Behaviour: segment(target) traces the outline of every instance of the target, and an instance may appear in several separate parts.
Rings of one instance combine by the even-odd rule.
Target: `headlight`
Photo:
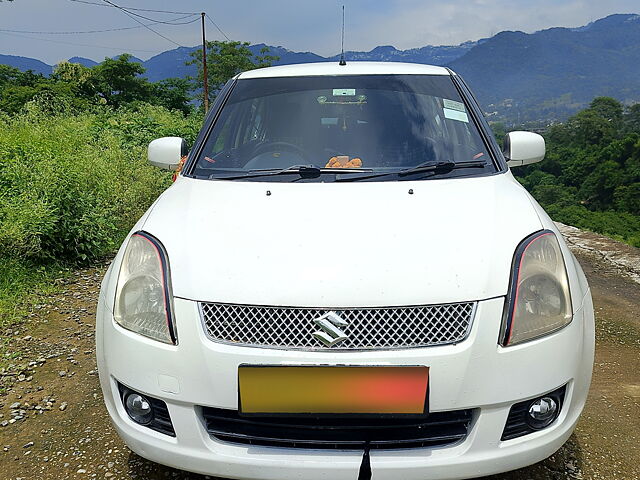
[[[176,335],[173,323],[173,303],[168,260],[165,250],[158,240],[144,232],[137,232],[130,238],[124,254],[117,282],[114,311],[114,318],[122,327],[159,341],[171,344],[176,344]]]
[[[524,342],[557,331],[572,321],[572,310],[568,278],[564,261],[558,240],[552,231],[544,230],[528,237],[517,248],[514,258],[509,291],[501,333],[501,345],[506,346]]]

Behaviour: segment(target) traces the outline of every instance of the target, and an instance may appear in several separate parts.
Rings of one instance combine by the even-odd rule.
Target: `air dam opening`
[[[260,416],[240,416],[237,411],[206,407],[202,407],[202,412],[208,434],[219,440],[242,444],[296,448],[319,449],[362,449],[367,442],[372,449],[422,448],[450,445],[464,440],[469,432],[474,410],[461,410],[403,417],[376,416],[356,417],[333,415],[316,415],[276,417]]]

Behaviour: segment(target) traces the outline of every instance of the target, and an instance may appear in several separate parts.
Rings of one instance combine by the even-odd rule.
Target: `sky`
[[[325,56],[340,53],[341,5],[345,4],[346,14],[345,50],[367,51],[379,45],[394,45],[398,50],[431,45],[456,45],[466,41],[489,37],[503,30],[535,31],[556,26],[577,27],[614,13],[639,13],[639,0],[609,0],[605,2],[589,0],[407,0],[368,1],[362,0],[232,0],[226,2],[209,0],[0,0],[0,53],[37,58],[51,65],[77,55],[99,61],[105,57],[127,52],[145,60],[160,52],[181,46],[192,46],[201,42],[200,24],[197,15],[176,20],[188,13],[204,11],[220,28],[224,35],[210,21],[206,22],[207,40],[231,39],[280,46],[297,51],[310,51]],[[143,27],[120,9],[110,6],[108,2],[124,7],[185,12],[185,14],[167,14],[137,10],[133,12],[153,20],[195,22],[181,25],[154,24],[150,26],[166,39]],[[83,32],[127,27],[123,30],[98,33],[48,34],[30,32]],[[148,25],[151,20],[135,17]]]

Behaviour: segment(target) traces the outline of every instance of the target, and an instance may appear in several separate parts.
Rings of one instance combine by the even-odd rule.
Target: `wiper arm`
[[[398,176],[404,176],[416,173],[428,172],[441,173],[447,173],[455,169],[462,168],[480,168],[486,166],[486,161],[472,161],[460,162],[446,161],[444,162],[426,162],[410,168],[397,172]]]
[[[458,168],[478,168],[486,166],[486,162],[482,161],[478,161],[456,162],[449,161],[445,162],[426,162],[410,168],[398,171],[376,173],[371,175],[366,175],[341,179],[336,179],[336,182],[352,182],[387,176],[396,175],[400,177],[418,173],[429,172],[433,172],[434,174],[447,173]]]
[[[315,178],[324,173],[342,174],[343,173],[359,173],[371,171],[371,169],[353,168],[322,168],[312,165],[293,165],[283,169],[262,169],[250,170],[243,174],[217,177],[212,174],[210,178],[217,178],[227,180],[251,178],[266,176],[289,174],[297,174],[304,178]]]

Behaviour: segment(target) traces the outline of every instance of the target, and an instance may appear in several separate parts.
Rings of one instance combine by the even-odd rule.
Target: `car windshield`
[[[191,171],[198,178],[261,178],[271,172],[278,175],[277,181],[333,181],[338,177],[353,176],[374,177],[378,180],[397,179],[393,175],[416,166],[440,163],[460,163],[460,169],[447,169],[448,174],[467,175],[496,171],[491,158],[474,122],[449,75],[347,75],[337,76],[284,77],[237,80]],[[309,171],[311,166],[318,175],[295,175],[296,171]],[[475,168],[469,171],[465,164],[476,163]],[[422,171],[422,177],[433,171]]]

